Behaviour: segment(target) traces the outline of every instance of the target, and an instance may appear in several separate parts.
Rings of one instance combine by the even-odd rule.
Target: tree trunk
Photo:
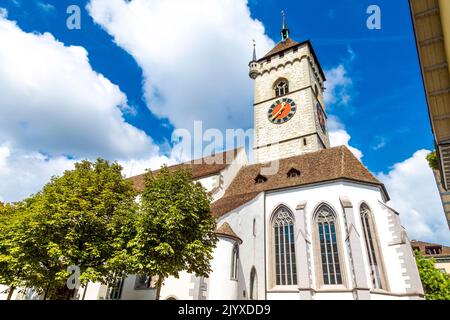
[[[82,299],[83,300],[85,300],[85,297],[89,282],[86,282],[86,284],[84,288]]]
[[[15,289],[14,285],[13,287],[12,285],[9,289],[8,293],[7,300],[11,300],[13,293]]]
[[[50,289],[51,283],[52,282],[49,282],[47,288],[46,288],[43,300],[47,300],[47,297]]]
[[[158,280],[156,286],[156,295],[155,300],[160,300],[161,286],[162,288],[163,278],[160,276],[158,276]]]

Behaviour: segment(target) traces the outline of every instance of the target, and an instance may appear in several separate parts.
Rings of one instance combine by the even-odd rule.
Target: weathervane
[[[281,11],[282,19],[282,29],[281,33],[282,37],[282,41],[285,41],[288,37],[289,39],[289,30],[286,26],[286,21],[285,14],[284,10]]]
[[[253,40],[253,60],[251,61],[256,61],[256,42],[254,38]]]

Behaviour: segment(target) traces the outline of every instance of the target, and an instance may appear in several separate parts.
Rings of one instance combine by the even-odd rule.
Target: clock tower
[[[249,64],[250,70],[249,75],[254,81],[254,150],[255,162],[260,163],[303,154],[329,148],[329,140],[327,126],[327,118],[323,98],[325,76],[312,47],[310,41],[296,42],[289,37],[284,14],[281,35],[281,41],[263,57],[257,60],[254,47],[253,58]]]

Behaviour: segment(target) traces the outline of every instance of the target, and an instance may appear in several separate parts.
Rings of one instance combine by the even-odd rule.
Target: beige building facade
[[[414,251],[420,251],[425,257],[430,258],[435,258],[435,267],[443,272],[450,274],[450,247],[444,246],[439,244],[429,243],[415,240],[411,240],[411,245]]]
[[[448,198],[448,192],[450,185],[450,64],[450,1],[446,0],[410,0],[410,6],[417,48],[428,106],[429,116],[433,134],[435,139],[435,146],[439,161],[439,173],[437,181],[440,191],[447,220],[450,228],[450,203],[443,198]]]
[[[325,77],[310,42],[305,40],[302,44],[288,38],[281,42],[263,57],[250,63],[250,75],[254,82],[254,117],[255,143],[254,147],[255,161],[259,163],[271,161],[279,159],[280,155],[287,157],[318,151],[329,147],[329,140],[327,131],[325,106],[323,102],[323,97]],[[283,103],[286,103],[291,110],[291,114],[285,112],[276,117],[276,113]],[[281,92],[277,91],[281,82],[286,86]]]

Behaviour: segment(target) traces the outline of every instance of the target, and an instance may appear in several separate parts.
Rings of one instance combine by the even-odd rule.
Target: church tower
[[[249,64],[250,70],[249,75],[254,81],[254,127],[255,133],[253,150],[256,163],[266,162],[329,148],[329,140],[327,128],[327,118],[323,98],[325,76],[312,47],[310,40],[298,43],[290,38],[284,14],[282,19],[281,41],[263,57],[257,60],[254,47],[252,60]]]

